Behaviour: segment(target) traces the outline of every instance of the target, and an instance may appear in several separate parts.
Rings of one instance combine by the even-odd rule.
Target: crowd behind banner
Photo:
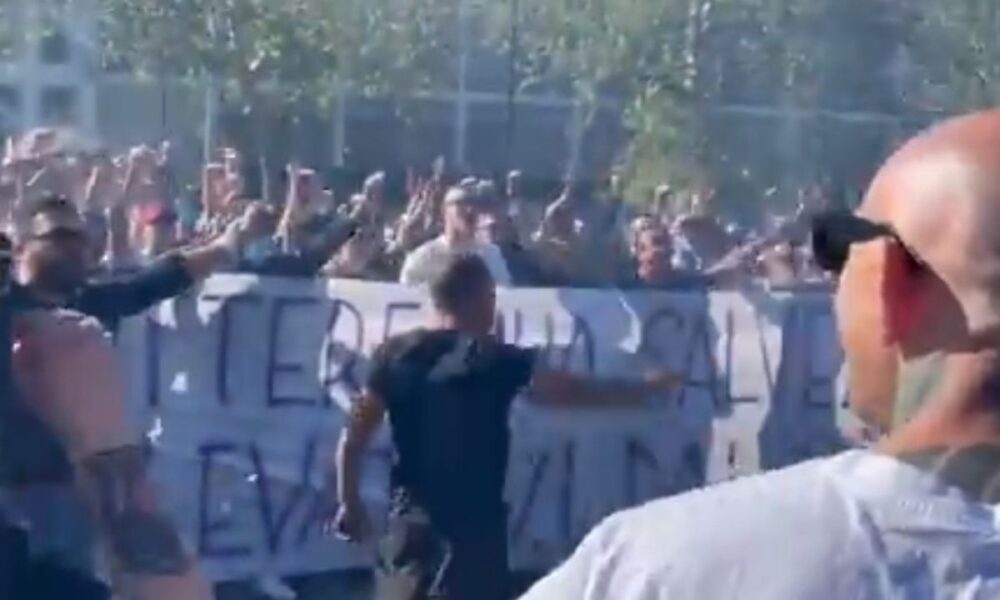
[[[502,289],[503,330],[514,343],[566,344],[585,356],[613,356],[612,374],[633,368],[620,355],[623,332],[654,329],[667,337],[654,343],[642,336],[638,360],[662,362],[679,351],[706,364],[677,401],[712,422],[714,408],[728,412],[711,435],[717,441],[735,428],[754,439],[726,447],[704,441],[657,465],[685,463],[706,475],[683,487],[718,478],[707,474],[759,469],[758,425],[787,441],[802,428],[783,411],[755,411],[756,424],[736,426],[743,402],[718,404],[717,388],[725,383],[736,399],[772,396],[793,370],[774,372],[814,341],[789,343],[782,303],[749,282],[773,289],[828,289],[831,282],[818,272],[810,255],[806,222],[823,200],[804,192],[798,210],[757,233],[743,230],[707,213],[708,199],[693,193],[683,215],[670,212],[676,192],[663,185],[645,212],[624,205],[614,175],[602,185],[567,182],[557,195],[527,195],[523,174],[512,172],[501,182],[449,173],[441,159],[422,176],[408,176],[402,199],[384,173],[369,174],[348,194],[329,189],[319,171],[288,164],[283,198],[265,202],[253,188],[239,152],[228,148],[202,167],[200,181],[184,181],[169,143],[136,147],[122,155],[76,150],[66,132],[42,129],[8,141],[0,175],[0,223],[17,245],[19,283],[28,296],[46,283],[23,256],[58,245],[58,232],[74,234],[72,260],[74,277],[89,274],[89,294],[56,294],[55,304],[96,317],[117,336],[133,387],[129,398],[155,407],[149,435],[161,435],[158,472],[171,494],[200,489],[206,496],[166,499],[167,507],[189,532],[219,578],[321,570],[358,564],[359,556],[311,535],[321,509],[308,474],[330,451],[302,445],[307,426],[327,422],[301,406],[273,408],[282,399],[344,400],[344,389],[283,397],[279,388],[296,376],[329,389],[332,380],[362,382],[364,357],[389,333],[417,325],[424,292],[408,285],[428,282],[453,253],[480,254]],[[9,508],[31,522],[59,524],[32,530],[32,543],[89,569],[91,542],[75,498],[30,485],[5,499]],[[569,483],[525,501],[529,506],[561,507],[559,542],[515,544],[515,558],[531,568],[544,568],[559,560],[581,532],[616,505],[581,494],[587,508],[580,516],[565,508]],[[740,325],[732,312],[685,321],[672,294],[620,294],[618,289],[680,291],[739,289],[759,301]],[[180,301],[165,306],[192,307],[190,292],[209,275],[220,271],[251,276],[226,276],[213,281],[245,283],[254,289],[231,290],[211,283],[194,302],[199,319],[186,323],[161,319],[139,333],[118,330],[118,323],[175,297]],[[516,489],[533,496],[546,468],[525,460],[519,473],[529,478]],[[751,393],[741,394],[733,368],[754,363]],[[230,385],[244,399],[267,394],[264,406],[226,405]],[[237,379],[228,379],[230,361],[265,360]],[[541,428],[540,438],[578,439],[581,429]],[[292,552],[279,552],[291,517],[300,518]],[[276,412],[292,415],[289,436],[273,436]],[[622,449],[641,464],[650,454],[630,438]],[[574,464],[578,455],[562,446],[546,460]],[[829,450],[801,446],[777,455],[802,458]],[[701,309],[718,303],[719,294],[687,294]],[[829,431],[831,401],[822,400],[814,413]],[[229,531],[254,538],[249,550],[225,537]],[[231,464],[219,477],[230,483],[215,485],[216,462]],[[632,500],[653,497],[624,482]],[[235,321],[248,310],[268,311],[238,325]],[[586,490],[601,489],[601,478],[586,476]],[[215,502],[210,494],[224,488],[236,495]],[[266,443],[294,443],[270,456]],[[335,335],[343,344],[311,339],[313,334]],[[821,335],[817,347],[828,351],[832,335]],[[522,421],[513,425],[522,435],[533,430]],[[243,336],[244,344],[227,345],[230,335]],[[351,369],[337,363],[346,348]],[[726,462],[726,469],[705,466],[712,460]],[[759,316],[771,324],[754,331]],[[765,354],[781,361],[758,364]]]
[[[408,174],[402,199],[390,191],[385,173],[375,172],[357,184],[355,193],[335,192],[326,185],[323,171],[288,165],[284,179],[288,185],[284,197],[266,205],[273,222],[273,235],[242,248],[240,260],[229,269],[265,275],[349,278],[407,282],[406,261],[419,262],[419,252],[448,232],[447,192],[460,189],[473,209],[460,218],[469,219],[464,246],[496,250],[514,287],[558,287],[678,289],[738,287],[752,280],[777,288],[825,287],[830,283],[814,264],[808,246],[807,217],[824,202],[817,189],[802,190],[795,214],[770,217],[768,225],[754,232],[707,214],[711,192],[674,190],[667,183],[659,187],[645,210],[624,204],[616,174],[598,184],[570,182],[554,198],[528,195],[523,174],[514,170],[501,181],[449,174],[442,158],[420,175]],[[25,231],[32,206],[38,199],[55,194],[67,197],[80,207],[90,230],[95,274],[138,270],[163,253],[212,238],[261,202],[246,180],[244,160],[236,149],[220,149],[217,161],[203,165],[200,181],[178,181],[170,143],[136,147],[121,155],[73,150],[64,131],[41,129],[8,141],[0,178],[0,217],[15,239]],[[679,212],[669,208],[684,204],[688,210]]]
[[[653,365],[683,374],[684,386],[649,406],[560,412],[518,402],[511,418],[512,441],[507,491],[512,566],[524,572],[544,572],[562,561],[589,529],[611,512],[665,495],[826,455],[865,434],[840,406],[841,363],[828,294],[774,294],[762,290],[705,294],[557,289],[500,290],[497,333],[509,342],[543,348],[550,365],[596,376],[635,378]],[[221,275],[208,280],[199,293],[163,304],[145,317],[128,321],[119,336],[119,349],[129,378],[132,415],[148,431],[155,451],[153,470],[166,509],[192,542],[208,573],[222,581],[268,573],[295,574],[369,567],[373,558],[370,546],[355,547],[322,534],[323,519],[330,514],[334,497],[329,479],[335,443],[353,399],[367,374],[371,352],[388,337],[424,324],[431,310],[423,290],[400,285],[336,279],[326,284],[240,275]],[[388,507],[389,434],[383,428],[370,450],[360,492],[371,515],[381,520]]]

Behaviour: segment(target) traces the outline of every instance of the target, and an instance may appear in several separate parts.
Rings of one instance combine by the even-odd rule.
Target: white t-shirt
[[[568,561],[533,588],[522,600],[842,600],[897,599],[916,600],[1000,598],[1000,512],[997,507],[968,500],[957,489],[944,486],[929,474],[886,456],[856,449],[830,458],[811,461],[769,474],[753,476],[660,501],[610,517],[590,533]]]
[[[502,286],[510,286],[511,277],[501,251],[496,245],[476,241],[470,244],[456,247],[449,246],[444,237],[440,236],[430,241],[426,242],[407,256],[401,271],[400,282],[409,285],[417,285],[430,283],[442,272],[451,256],[462,253],[476,253],[483,259],[490,271],[496,284]]]

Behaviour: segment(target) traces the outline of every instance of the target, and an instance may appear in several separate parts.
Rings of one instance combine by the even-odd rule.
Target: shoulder
[[[404,269],[411,269],[417,266],[423,266],[435,261],[440,251],[440,241],[436,238],[423,243],[408,253],[404,261]]]
[[[373,352],[373,361],[377,363],[391,360],[404,361],[415,355],[427,352],[444,351],[454,344],[455,338],[454,332],[446,331],[432,330],[420,328],[415,330],[393,336],[389,338]]]
[[[435,255],[445,249],[442,239],[438,236],[419,245],[411,254],[411,256],[422,258]]]
[[[827,568],[838,552],[850,547],[851,513],[828,473],[830,459],[807,462],[781,471],[744,478],[653,502],[608,517],[592,531],[566,567],[603,589],[635,588],[669,590],[682,595],[686,592],[717,590],[712,575],[734,569],[753,574],[753,579],[783,570],[779,559],[786,560],[772,552],[776,544],[794,544],[795,556],[807,577],[816,574],[812,569]],[[825,532],[821,537],[807,532]],[[709,594],[703,597],[727,597]]]
[[[418,345],[420,341],[426,337],[426,331],[421,328],[411,331],[391,336],[378,346],[373,353],[373,356],[380,356],[397,355],[407,348]]]
[[[658,521],[672,522],[699,519],[696,527],[694,522],[681,529],[690,530],[713,526],[713,519],[725,513],[726,524],[720,525],[728,530],[745,520],[748,525],[765,527],[764,523],[773,515],[769,507],[789,507],[796,513],[811,500],[830,494],[833,483],[828,473],[835,458],[809,461],[781,470],[749,476],[699,489],[668,498],[654,501],[637,508],[621,512],[608,520],[612,529],[638,530]]]

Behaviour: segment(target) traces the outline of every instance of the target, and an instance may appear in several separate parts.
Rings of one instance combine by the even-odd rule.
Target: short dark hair
[[[449,258],[444,269],[430,284],[430,292],[432,301],[437,309],[449,313],[454,313],[462,307],[464,301],[468,296],[468,292],[484,285],[493,285],[494,281],[491,272],[483,259],[475,254],[464,253]]]
[[[79,211],[74,203],[63,195],[51,194],[43,197],[37,202],[30,212],[30,216],[34,218],[40,215],[44,215],[54,213],[71,213],[78,214]]]

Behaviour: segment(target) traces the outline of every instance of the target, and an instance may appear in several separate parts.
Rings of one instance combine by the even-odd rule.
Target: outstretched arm
[[[541,404],[560,407],[636,407],[645,405],[651,396],[670,392],[682,384],[682,378],[669,374],[656,374],[639,381],[619,379],[595,379],[582,377],[568,372],[539,367],[534,373],[530,387],[529,397]]]

